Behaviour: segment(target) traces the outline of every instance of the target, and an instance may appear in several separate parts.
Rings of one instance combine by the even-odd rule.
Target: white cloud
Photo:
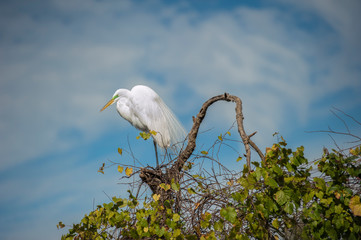
[[[7,159],[0,164],[2,169],[49,152],[63,151],[72,147],[77,143],[59,138],[59,133],[67,129],[78,129],[86,142],[94,139],[105,129],[101,126],[110,121],[97,113],[98,109],[117,87],[129,87],[139,82],[155,86],[166,101],[175,102],[172,95],[177,85],[184,85],[194,91],[192,95],[184,94],[184,98],[194,99],[192,105],[183,107],[192,111],[197,110],[201,100],[226,91],[242,97],[245,105],[252,106],[248,113],[252,118],[252,128],[278,129],[284,124],[283,120],[291,107],[303,123],[310,117],[310,105],[319,98],[342,88],[360,86],[354,79],[359,77],[359,72],[352,72],[345,66],[348,52],[342,49],[334,55],[327,53],[321,54],[317,52],[318,42],[324,40],[321,35],[314,36],[306,30],[294,30],[291,22],[282,22],[284,13],[276,9],[257,10],[243,7],[229,12],[215,13],[199,19],[195,11],[177,12],[175,7],[159,7],[159,15],[148,12],[147,8],[156,8],[151,5],[144,7],[127,2],[115,5],[85,2],[80,3],[54,1],[50,6],[58,18],[49,15],[50,22],[40,20],[30,14],[17,18],[9,17],[13,25],[6,27],[10,34],[2,48],[4,52],[1,65],[2,83],[5,87],[2,91],[2,110],[7,117],[1,119],[1,133],[4,143],[2,149]],[[326,7],[309,3],[307,10],[315,9],[350,42],[359,32],[351,34],[354,24],[352,20],[356,12],[348,16],[344,7],[334,16],[335,11],[332,4]],[[144,78],[148,71],[163,75],[165,84],[151,83]],[[309,76],[325,72],[324,76],[311,80]],[[308,62],[310,57],[315,59],[312,63]],[[19,37],[21,42],[13,42]],[[8,62],[4,59],[15,59]],[[25,35],[31,30],[30,36]],[[339,44],[335,38],[334,44]]]

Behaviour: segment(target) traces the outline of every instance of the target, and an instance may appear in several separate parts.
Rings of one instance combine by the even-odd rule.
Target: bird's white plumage
[[[178,142],[184,141],[186,134],[184,129],[172,112],[155,91],[148,87],[142,85],[138,85],[133,87],[130,91],[126,89],[118,89],[114,94],[112,99],[102,110],[115,102],[117,110],[120,115],[138,129],[145,132],[154,131],[158,133],[153,137],[157,145],[163,148],[167,148]]]

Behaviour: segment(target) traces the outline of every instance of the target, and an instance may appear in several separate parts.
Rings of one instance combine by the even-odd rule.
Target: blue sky
[[[246,129],[249,133],[257,131],[254,140],[263,150],[278,139],[271,136],[276,131],[283,135],[292,147],[305,145],[307,157],[314,158],[320,156],[322,146],[333,147],[333,140],[326,134],[304,132],[325,129],[329,126],[337,130],[345,130],[342,122],[329,111],[334,106],[361,120],[361,27],[361,4],[359,0],[301,1],[183,1],[99,1],[82,0],[14,1],[0,2],[0,208],[0,233],[3,239],[58,239],[67,230],[56,230],[56,224],[60,221],[69,224],[78,221],[97,204],[109,201],[108,196],[125,196],[126,186],[118,184],[120,176],[114,168],[108,168],[104,175],[96,172],[103,162],[120,161],[126,164],[134,162],[129,155],[119,156],[116,148],[131,149],[142,164],[154,164],[152,144],[134,139],[138,133],[111,108],[101,113],[100,109],[118,88],[129,88],[142,83],[153,88],[173,110],[188,131],[191,127],[193,118],[204,101],[213,96],[226,92],[240,97],[243,101]],[[220,103],[212,107],[202,127],[202,131],[212,129],[201,136],[198,146],[206,148],[211,139],[228,130],[234,121],[233,104]],[[346,118],[352,132],[361,135],[360,127]],[[350,139],[335,137],[339,144],[345,147]],[[223,162],[232,166],[234,157]],[[238,145],[240,155],[244,150]]]

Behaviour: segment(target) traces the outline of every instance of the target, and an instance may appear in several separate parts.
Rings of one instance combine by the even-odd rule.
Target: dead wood
[[[196,146],[196,140],[200,126],[206,114],[209,107],[217,101],[224,101],[236,103],[235,111],[238,128],[238,131],[245,147],[247,164],[249,171],[251,170],[251,147],[255,150],[262,161],[264,161],[264,155],[255,143],[251,139],[255,132],[249,135],[247,135],[244,129],[243,121],[244,117],[242,111],[242,100],[236,96],[231,95],[225,92],[224,94],[212,97],[204,103],[196,117],[193,117],[193,125],[188,135],[188,144],[179,154],[176,160],[172,164],[166,166],[164,171],[147,167],[140,170],[140,177],[143,182],[147,184],[154,194],[161,194],[161,201],[170,200],[170,199],[177,200],[177,198],[171,190],[165,191],[158,186],[162,183],[171,184],[173,178],[173,182],[179,182],[182,177],[182,170],[185,164],[192,154]]]

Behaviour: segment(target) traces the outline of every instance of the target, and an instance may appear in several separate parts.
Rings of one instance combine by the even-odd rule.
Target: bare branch
[[[264,160],[264,156],[258,147],[249,137],[252,136],[256,133],[254,133],[249,136],[245,132],[243,124],[242,101],[238,97],[224,93],[226,94],[219,95],[211,98],[203,104],[202,108],[197,115],[198,116],[192,119],[194,123],[192,128],[188,136],[188,144],[184,150],[180,153],[178,159],[172,167],[172,171],[180,171],[189,157],[190,157],[194,150],[196,146],[196,140],[198,133],[199,128],[206,114],[208,107],[218,101],[231,101],[236,103],[236,118],[238,126],[238,131],[240,135],[245,146],[247,159],[247,164],[250,170],[250,161],[251,155],[250,146],[255,149],[262,161]]]
[[[250,138],[256,134],[254,133],[247,135],[244,129],[243,123],[242,102],[238,97],[226,93],[211,98],[204,103],[196,117],[193,117],[193,125],[188,135],[188,141],[186,147],[179,154],[176,158],[163,165],[159,168],[155,169],[149,167],[141,168],[140,171],[139,176],[143,182],[147,184],[153,193],[160,194],[160,201],[175,200],[174,210],[178,210],[181,208],[179,200],[184,195],[181,195],[181,190],[176,192],[171,189],[166,191],[159,186],[163,183],[171,185],[173,182],[180,183],[185,173],[183,169],[188,159],[192,156],[196,146],[196,141],[199,129],[209,107],[217,101],[224,101],[236,103],[235,111],[236,113],[236,120],[238,128],[238,133],[239,133],[246,151],[247,162],[248,170],[251,171],[251,148],[257,152],[262,161],[264,161],[264,156],[258,147]],[[207,196],[202,198],[203,200],[195,198],[189,199],[189,203],[194,205],[188,207],[192,208],[197,201],[206,202],[210,208],[217,207],[213,204],[216,199],[214,199]],[[234,174],[227,170],[226,173],[221,174],[221,169],[226,169],[220,162],[216,161],[216,162],[220,168],[220,176],[225,177],[222,181],[227,180],[226,176],[234,177]],[[215,181],[209,183],[208,187],[217,190],[214,186],[218,185],[220,189],[224,189],[224,183],[222,183],[222,187],[215,174],[214,177]],[[212,173],[203,170],[207,175],[212,176]],[[183,189],[186,193],[188,190]],[[202,156],[203,160],[206,156]],[[191,184],[195,183],[193,180]],[[211,176],[209,179],[213,179]],[[218,198],[217,201],[221,201]]]
[[[333,106],[333,110],[334,109],[340,112],[346,116],[351,119],[356,123],[359,125],[361,125],[361,122],[360,122],[350,115],[339,109]]]

